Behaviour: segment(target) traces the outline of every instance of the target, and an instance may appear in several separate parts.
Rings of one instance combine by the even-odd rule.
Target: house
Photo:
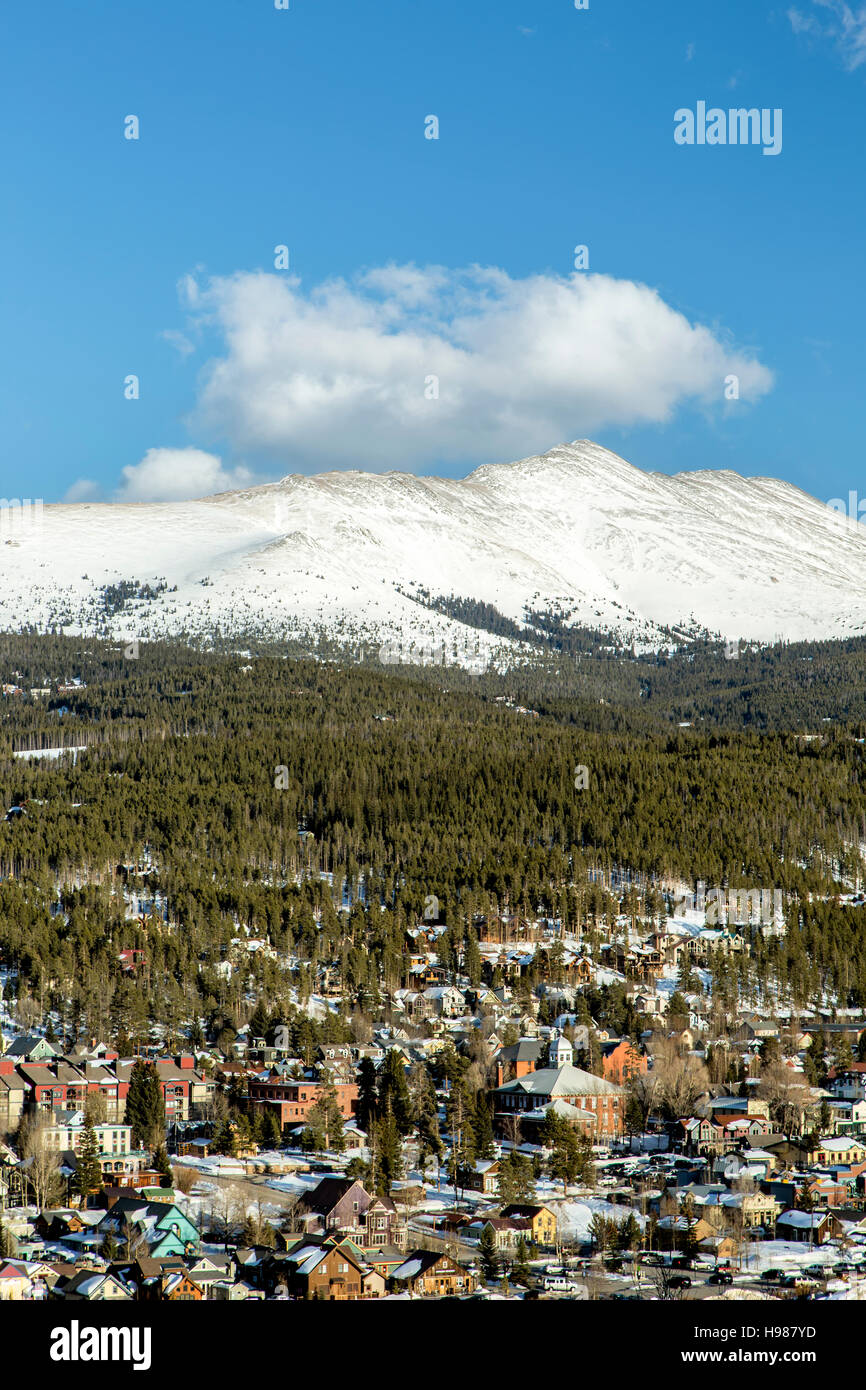
[[[91,1269],[78,1272],[67,1279],[58,1280],[54,1287],[54,1296],[69,1301],[133,1301],[133,1292],[115,1276],[109,1273],[95,1272]]]
[[[810,1151],[810,1162],[826,1166],[847,1167],[862,1163],[866,1157],[866,1145],[857,1139],[850,1136],[837,1135],[820,1139],[818,1147]]]
[[[499,1213],[500,1217],[509,1220],[518,1220],[527,1223],[527,1237],[532,1243],[540,1248],[553,1248],[557,1242],[557,1219],[553,1209],[539,1204],[530,1204],[512,1203],[503,1207]]]
[[[528,1221],[516,1218],[496,1217],[486,1217],[472,1222],[464,1228],[467,1235],[479,1240],[484,1230],[489,1230],[493,1236],[495,1248],[499,1251],[511,1253],[515,1251],[522,1237],[529,1246],[531,1239]]]
[[[14,1058],[0,1055],[0,1134],[13,1134],[18,1128],[24,1108],[27,1092],[27,1086],[24,1080],[16,1074]]]
[[[812,1196],[815,1205],[822,1208],[829,1208],[847,1205],[851,1198],[851,1189],[846,1181],[838,1180],[834,1181],[828,1178],[821,1177],[807,1181],[807,1187]]]
[[[838,1219],[829,1212],[808,1212],[791,1208],[778,1217],[776,1225],[777,1239],[805,1242],[816,1245],[822,1245],[828,1240],[840,1234],[843,1228]]]
[[[669,1215],[661,1218],[657,1224],[655,1236],[658,1249],[662,1251],[674,1251],[682,1249],[687,1236],[695,1243],[700,1243],[714,1238],[718,1233],[705,1218],[690,1221],[684,1216]]]
[[[380,1249],[363,1249],[363,1256],[365,1263],[373,1270],[380,1274],[387,1283],[396,1268],[400,1266],[406,1258],[405,1250],[391,1246],[387,1246]]]
[[[477,1161],[471,1168],[464,1168],[460,1170],[461,1186],[465,1189],[481,1192],[485,1194],[496,1194],[498,1189],[500,1165],[498,1159]]]
[[[699,1188],[682,1190],[681,1196],[690,1190],[701,1217],[716,1231],[733,1227],[744,1230],[752,1230],[759,1227],[771,1235],[782,1206],[770,1193],[760,1191],[750,1193],[732,1192],[722,1188]]]
[[[462,1016],[466,1011],[466,1003],[463,993],[451,986],[435,986],[424,990],[423,997],[428,1003],[432,1015],[447,1018],[456,1018]]]
[[[283,1273],[289,1293],[296,1297],[337,1301],[345,1301],[377,1296],[386,1288],[384,1278],[367,1267],[351,1249],[347,1241],[314,1243],[303,1241],[283,1258]],[[374,1274],[373,1281],[367,1280],[365,1292],[365,1275]],[[279,1286],[280,1279],[277,1275],[275,1287]]]
[[[388,1245],[404,1246],[406,1242],[406,1223],[401,1219],[393,1201],[386,1197],[370,1196],[360,1181],[346,1178],[323,1178],[315,1189],[303,1195],[295,1207],[295,1217],[306,1230],[325,1234],[337,1232],[350,1235],[363,1246],[380,1247]]]
[[[32,1062],[39,1062],[53,1059],[59,1055],[57,1049],[41,1035],[32,1034],[18,1036],[7,1045],[4,1056],[13,1059],[13,1063]]]
[[[830,1123],[835,1134],[846,1134],[860,1136],[866,1133],[866,1099],[833,1099],[829,1104],[831,1118]]]
[[[61,1208],[53,1210],[42,1210],[33,1222],[34,1230],[45,1239],[51,1242],[62,1242],[68,1235],[79,1235],[95,1223],[84,1220],[84,1214],[71,1208]]]
[[[128,948],[118,953],[118,961],[123,972],[129,975],[133,975],[139,966],[144,963],[145,955],[143,949],[133,948]]]
[[[414,1250],[392,1274],[390,1282],[395,1291],[408,1291],[422,1297],[452,1296],[471,1293],[477,1286],[477,1277],[447,1255],[436,1251]]]
[[[154,1259],[170,1256],[197,1253],[200,1242],[199,1230],[179,1207],[169,1202],[146,1201],[139,1197],[123,1197],[115,1200],[95,1228],[104,1236],[110,1234],[119,1241],[130,1239],[133,1243],[147,1247],[147,1253]]]
[[[84,1111],[64,1112],[52,1111],[50,1117],[51,1121],[42,1131],[43,1144],[50,1150],[79,1152],[84,1135]],[[132,1151],[132,1129],[130,1125],[115,1123],[95,1123],[94,1128],[101,1156],[109,1157],[127,1155]]]
[[[202,1301],[205,1296],[203,1288],[195,1281],[186,1270],[167,1272],[162,1275],[160,1283],[162,1301]]]
[[[0,1257],[0,1301],[22,1301],[32,1299],[34,1295],[34,1286],[33,1267],[24,1261],[6,1260]]]
[[[76,1062],[59,1056],[22,1061],[11,1058],[13,1071],[25,1084],[24,1108],[49,1111],[84,1109],[88,1094],[99,1093],[106,1101],[107,1121],[122,1122],[134,1061],[111,1059],[107,1056],[101,1061]],[[173,1058],[156,1059],[153,1064],[163,1096],[168,1120],[185,1120],[198,1116],[214,1093],[215,1082],[196,1070],[194,1058],[187,1054]],[[9,1053],[0,1060],[0,1077],[9,1081]]]
[[[187,1267],[190,1276],[203,1291],[205,1298],[209,1298],[212,1287],[219,1281],[224,1281],[230,1277],[230,1259],[226,1256],[210,1254],[187,1259]]]
[[[857,1101],[866,1099],[866,1062],[857,1062],[844,1069],[832,1068],[828,1074],[827,1087],[836,1099]]]

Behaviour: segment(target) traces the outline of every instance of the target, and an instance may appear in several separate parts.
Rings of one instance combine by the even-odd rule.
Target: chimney
[[[10,1057],[4,1057],[0,1056],[0,1075],[9,1075],[14,1074],[15,1066],[14,1058]]]
[[[195,1065],[195,1060],[193,1056],[187,1055],[178,1055],[175,1059],[177,1066],[181,1069],[194,1069]]]

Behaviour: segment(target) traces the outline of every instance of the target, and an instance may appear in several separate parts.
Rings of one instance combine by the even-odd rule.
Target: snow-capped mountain
[[[652,645],[667,628],[755,640],[838,637],[866,631],[866,526],[851,523],[790,484],[768,478],[744,478],[732,472],[645,473],[590,441],[578,441],[516,463],[483,466],[462,480],[389,473],[334,472],[313,476],[292,475],[272,484],[180,503],[46,505],[39,516],[3,517],[0,527],[0,628],[53,627],[143,639],[180,633],[312,638],[324,634],[346,641],[441,643],[465,655],[479,640],[478,633],[416,602],[413,593],[481,600],[522,624],[526,609],[560,611],[568,620]],[[482,654],[502,644],[482,634]]]

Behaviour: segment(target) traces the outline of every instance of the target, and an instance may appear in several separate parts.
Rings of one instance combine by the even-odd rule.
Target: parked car
[[[782,1273],[783,1272],[777,1269],[769,1268],[761,1272],[760,1276],[760,1280],[767,1283],[776,1282],[780,1279]]]
[[[707,1282],[714,1285],[733,1285],[733,1276],[730,1272],[718,1270],[711,1274]]]
[[[663,1256],[657,1252],[651,1252],[643,1253],[640,1258],[642,1263],[647,1266],[654,1267],[659,1267],[665,1264]]]
[[[543,1286],[545,1290],[555,1292],[572,1292],[576,1290],[577,1284],[573,1281],[562,1275],[548,1275],[544,1277]]]
[[[827,1279],[829,1272],[828,1267],[822,1264],[813,1264],[805,1268],[804,1272],[807,1276],[818,1279]]]
[[[674,1289],[685,1289],[691,1287],[691,1279],[684,1275],[680,1274],[675,1274],[669,1279],[668,1284],[669,1288]]]

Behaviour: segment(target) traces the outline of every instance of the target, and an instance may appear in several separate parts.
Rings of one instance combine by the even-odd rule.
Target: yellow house
[[[543,1205],[514,1203],[505,1206],[500,1213],[503,1218],[515,1218],[526,1219],[529,1223],[529,1232],[531,1241],[541,1247],[554,1247],[557,1242],[557,1218],[552,1210]]]
[[[845,1166],[862,1163],[866,1157],[866,1147],[859,1141],[849,1136],[833,1136],[820,1139],[818,1148],[810,1153],[810,1160],[824,1165]]]

